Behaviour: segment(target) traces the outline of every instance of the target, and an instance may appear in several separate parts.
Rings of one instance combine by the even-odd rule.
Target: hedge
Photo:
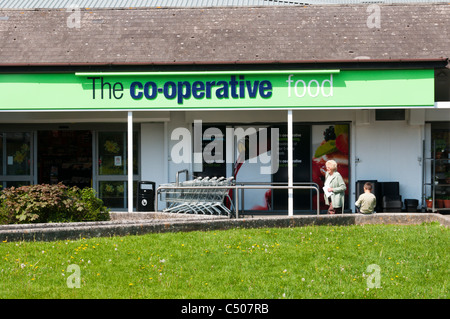
[[[109,220],[109,210],[103,205],[103,201],[96,197],[95,191],[91,188],[85,188],[81,189],[75,186],[70,187],[60,184],[45,184],[6,188],[1,191],[0,200],[0,224],[46,223],[51,222],[68,222],[91,221],[100,221]]]

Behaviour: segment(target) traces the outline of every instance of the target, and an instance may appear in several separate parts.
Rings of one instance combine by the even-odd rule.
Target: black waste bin
[[[141,181],[138,183],[137,206],[137,211],[143,212],[147,212],[154,211],[155,189],[155,182],[147,181]]]

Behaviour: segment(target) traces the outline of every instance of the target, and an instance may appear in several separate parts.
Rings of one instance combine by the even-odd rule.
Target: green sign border
[[[265,71],[216,71],[180,72],[115,72],[93,73],[0,74],[0,111],[89,110],[172,110],[197,109],[201,110],[224,109],[294,109],[416,107],[434,107],[434,70],[430,69],[420,70],[287,70]]]

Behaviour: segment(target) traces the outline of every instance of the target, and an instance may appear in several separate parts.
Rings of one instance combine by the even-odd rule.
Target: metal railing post
[[[239,215],[239,193],[238,186],[234,186],[235,190],[235,211],[236,219],[238,219]]]

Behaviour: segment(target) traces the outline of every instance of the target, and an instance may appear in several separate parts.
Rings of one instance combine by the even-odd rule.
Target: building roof
[[[154,8],[159,7],[163,8],[214,7],[240,7],[244,6],[248,7],[263,6],[288,6],[310,4],[345,4],[368,3],[368,0],[75,0],[2,0],[0,3],[0,8],[9,9],[64,9],[75,5],[80,8],[145,8],[143,7]],[[443,0],[378,0],[371,2],[384,3],[435,3],[440,2],[444,3],[449,1]]]
[[[265,63],[355,61],[403,61],[448,59],[450,55],[450,4],[429,4],[383,5],[370,6],[366,5],[285,6],[267,7],[189,8],[89,9],[0,10],[0,66],[29,65],[83,65],[176,64]]]
[[[49,9],[62,8],[66,8],[75,4],[81,8],[121,8],[166,7],[164,8],[173,7],[212,7],[235,6],[251,6],[296,5],[303,4],[306,2],[299,0],[79,0],[75,1],[71,0],[3,0],[0,4],[0,8],[23,9],[27,9],[44,8]],[[318,0],[310,0],[314,1]],[[327,1],[331,0],[323,0]]]

